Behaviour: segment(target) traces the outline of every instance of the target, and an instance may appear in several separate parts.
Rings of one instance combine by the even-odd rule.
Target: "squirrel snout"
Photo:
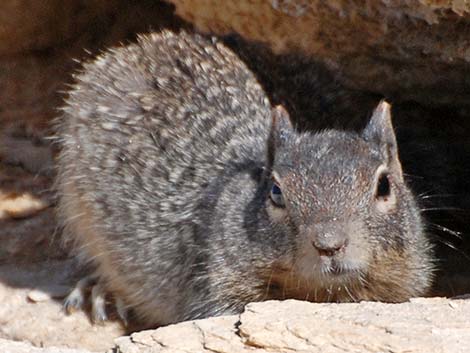
[[[324,256],[331,257],[337,254],[345,249],[348,243],[348,238],[346,233],[342,230],[336,229],[323,230],[322,227],[318,227],[314,233],[311,238],[311,242],[314,248],[319,252],[320,256]]]

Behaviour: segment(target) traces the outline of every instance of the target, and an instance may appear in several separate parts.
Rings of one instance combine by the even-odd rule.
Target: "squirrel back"
[[[75,243],[83,259],[92,262],[103,286],[130,309],[134,310],[139,321],[149,326],[241,311],[247,302],[269,299],[295,298],[319,301],[379,300],[397,302],[425,293],[433,276],[431,251],[414,198],[404,182],[388,104],[381,102],[364,131],[360,133],[331,130],[315,133],[297,132],[283,107],[271,108],[268,98],[252,74],[238,57],[220,43],[197,34],[164,32],[141,37],[138,43],[108,51],[83,67],[69,96],[58,126],[62,148],[58,161],[59,207],[67,238]]]

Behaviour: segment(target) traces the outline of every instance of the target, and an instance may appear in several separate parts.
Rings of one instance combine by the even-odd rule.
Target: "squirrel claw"
[[[83,295],[82,297],[80,293],[75,293],[76,289],[74,289],[66,298],[64,301],[63,306],[63,310],[69,315],[73,313],[73,312],[82,308],[83,304]]]
[[[106,303],[105,292],[102,286],[98,283],[92,287],[91,294],[91,306],[92,304],[91,314],[93,323],[98,324],[102,324],[109,319],[106,313]]]
[[[85,301],[85,292],[89,287],[92,283],[96,281],[94,277],[88,276],[79,280],[74,288],[67,296],[64,300],[63,307],[64,311],[68,314],[70,314],[78,310],[82,309]]]
[[[128,311],[124,303],[120,298],[116,298],[115,300],[116,310],[119,317],[125,327],[129,326],[128,325]]]

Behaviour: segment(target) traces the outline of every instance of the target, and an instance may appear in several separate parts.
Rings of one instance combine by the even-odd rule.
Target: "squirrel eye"
[[[270,192],[270,197],[275,206],[280,207],[285,207],[284,199],[282,195],[282,192],[280,188],[277,184],[273,184],[273,185]]]
[[[381,198],[385,199],[390,196],[391,191],[390,187],[390,183],[389,179],[388,174],[384,173],[382,173],[379,177],[377,185],[376,196],[377,198]]]

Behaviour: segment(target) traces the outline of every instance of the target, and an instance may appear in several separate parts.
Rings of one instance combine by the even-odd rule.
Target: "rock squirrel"
[[[271,299],[295,298],[315,301],[348,301],[371,300],[398,302],[425,293],[431,283],[433,270],[432,249],[424,231],[419,209],[403,178],[388,104],[383,101],[378,105],[365,129],[360,133],[326,129],[316,133],[296,131],[283,107],[272,108],[264,91],[242,61],[220,42],[195,34],[164,31],[140,37],[137,43],[110,50],[83,66],[70,92],[57,126],[61,150],[58,159],[59,216],[63,223],[65,238],[74,242],[82,258],[93,264],[97,281],[92,290],[92,312],[95,320],[105,319],[104,292],[112,293],[122,317],[130,309],[137,320],[147,327],[216,315],[239,313],[247,302]],[[90,280],[83,279],[65,301],[66,308],[80,307],[83,302],[83,293]]]

